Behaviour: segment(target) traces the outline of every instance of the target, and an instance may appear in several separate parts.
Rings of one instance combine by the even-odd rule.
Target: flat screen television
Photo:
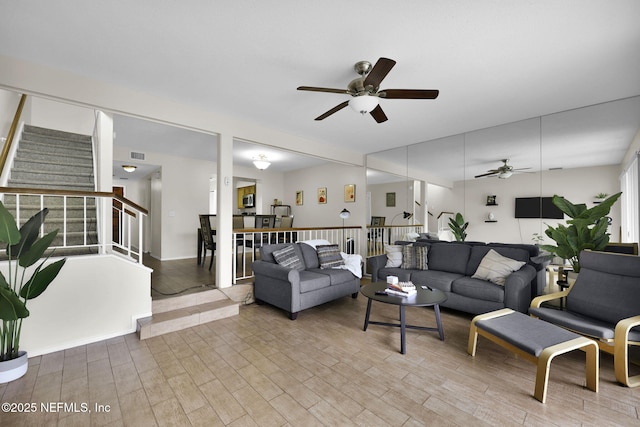
[[[564,215],[562,211],[552,203],[552,197],[527,197],[523,198],[515,198],[515,218],[532,218],[555,219],[563,219]]]

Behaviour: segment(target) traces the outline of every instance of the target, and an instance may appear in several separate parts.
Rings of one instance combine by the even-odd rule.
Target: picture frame
[[[303,191],[301,190],[297,191],[296,190],[295,202],[296,206],[302,206],[303,204]]]
[[[396,193],[394,192],[390,192],[386,193],[386,206],[389,207],[395,207],[396,205]]]
[[[317,189],[317,200],[318,204],[326,204],[327,202],[327,189],[326,187],[322,187]]]
[[[355,184],[348,184],[344,186],[344,202],[355,202],[355,191],[356,187]]]
[[[496,200],[496,195],[489,195],[487,196],[486,205],[489,206],[497,205]]]

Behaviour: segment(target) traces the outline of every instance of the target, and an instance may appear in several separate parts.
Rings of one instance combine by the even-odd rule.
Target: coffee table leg
[[[439,306],[439,304],[434,304],[434,309],[437,325],[438,330],[441,341],[444,341],[444,334],[441,321]]]
[[[405,306],[400,304],[399,308],[400,314],[401,336],[401,354],[405,354],[406,352],[406,340],[405,333],[406,329],[405,318]]]
[[[364,322],[363,331],[366,331],[368,326],[370,313],[372,303],[372,299],[370,297],[368,300],[365,318]]]

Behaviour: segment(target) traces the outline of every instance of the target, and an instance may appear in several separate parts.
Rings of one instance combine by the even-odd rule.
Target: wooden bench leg
[[[535,386],[534,397],[541,402],[545,404],[550,364],[555,356],[577,349],[584,349],[586,353],[586,380],[587,388],[595,392],[598,392],[599,368],[599,353],[597,345],[593,340],[582,337],[549,347],[543,350],[538,359]]]

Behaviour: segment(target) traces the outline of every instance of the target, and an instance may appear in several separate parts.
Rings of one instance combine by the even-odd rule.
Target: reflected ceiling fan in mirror
[[[495,169],[490,170],[486,173],[474,176],[477,178],[495,176],[502,179],[506,179],[510,177],[515,172],[519,172],[530,169],[532,168],[520,168],[516,169],[512,166],[508,164],[509,159],[502,159],[503,165]]]
[[[350,82],[346,89],[337,89],[307,86],[300,86],[296,90],[345,94],[353,96],[350,100],[341,103],[316,118],[317,122],[324,119],[349,105],[354,110],[364,115],[368,113],[379,123],[387,121],[387,117],[379,104],[380,98],[393,99],[436,99],[439,94],[439,90],[403,89],[390,89],[380,90],[380,84],[397,62],[381,56],[374,66],[369,61],[359,61],[354,66],[355,71],[361,76]]]

